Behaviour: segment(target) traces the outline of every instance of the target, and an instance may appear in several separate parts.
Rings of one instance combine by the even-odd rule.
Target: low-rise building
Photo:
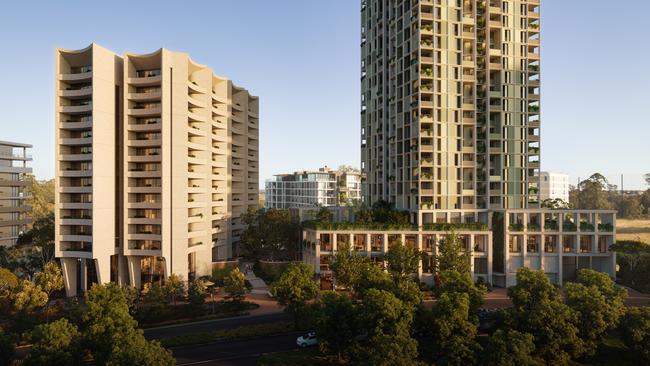
[[[540,172],[539,183],[539,195],[541,201],[548,199],[560,199],[566,202],[569,202],[569,174],[550,172]]]
[[[361,200],[361,176],[360,172],[348,169],[342,170],[332,170],[326,166],[315,171],[305,171],[275,175],[273,179],[266,181],[266,208],[298,208],[322,206],[326,207],[350,205]]]
[[[397,228],[388,226],[384,229],[377,225],[367,225],[344,222],[324,224],[308,223],[303,230],[303,261],[313,266],[315,272],[326,282],[331,278],[329,263],[330,257],[345,244],[350,249],[377,262],[383,262],[384,255],[390,247],[399,241],[405,245],[418,249],[423,255],[417,275],[422,282],[433,285],[433,268],[431,260],[437,254],[439,242],[453,231],[458,234],[470,256],[471,275],[476,280],[481,279],[496,286],[504,287],[516,284],[516,272],[521,266],[543,271],[553,283],[561,284],[574,278],[578,269],[588,268],[615,276],[615,253],[608,250],[615,241],[615,211],[597,210],[512,209],[503,211],[478,212],[479,218],[487,217],[486,223],[463,222],[466,217],[450,211],[438,223],[408,226]]]
[[[27,150],[33,145],[14,142],[0,141],[0,246],[11,246],[15,244],[20,234],[24,232],[31,223],[31,219],[29,215],[30,208],[27,202],[28,196],[25,191],[26,187],[30,184],[25,175],[32,173],[32,168],[27,166],[27,162],[32,160],[31,156],[27,154]]]

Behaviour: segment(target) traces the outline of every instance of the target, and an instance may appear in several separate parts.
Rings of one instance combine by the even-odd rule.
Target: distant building
[[[540,198],[542,201],[548,199],[561,199],[566,202],[569,202],[569,175],[567,174],[551,172],[540,172]]]
[[[306,171],[275,175],[273,179],[266,181],[266,208],[300,208],[320,206],[328,207],[349,205],[361,200],[361,173],[354,170],[333,170],[325,166],[317,171]]]
[[[0,141],[0,246],[10,246],[16,244],[19,235],[26,230],[27,226],[31,223],[31,219],[29,215],[30,208],[26,201],[29,197],[26,195],[25,190],[29,183],[25,178],[26,174],[30,174],[33,170],[27,166],[27,162],[32,160],[31,156],[27,154],[27,149],[32,147],[32,145],[5,141]]]

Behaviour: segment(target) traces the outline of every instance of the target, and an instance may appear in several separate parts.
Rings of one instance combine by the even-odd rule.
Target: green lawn
[[[221,340],[229,340],[254,337],[265,336],[291,332],[295,330],[292,322],[279,322],[275,323],[246,326],[209,332],[192,333],[161,339],[161,343],[166,347],[174,347],[190,345],[203,344]]]
[[[335,364],[335,360],[319,355],[318,347],[312,347],[303,350],[283,352],[263,355],[257,361],[257,365],[262,366],[323,366]]]

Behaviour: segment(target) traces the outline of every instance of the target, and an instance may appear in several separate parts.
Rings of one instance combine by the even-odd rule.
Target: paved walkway
[[[251,294],[268,294],[269,289],[265,281],[260,278],[256,276],[252,268],[253,268],[254,263],[250,262],[241,262],[240,265],[240,271],[245,274],[246,279],[252,286]]]

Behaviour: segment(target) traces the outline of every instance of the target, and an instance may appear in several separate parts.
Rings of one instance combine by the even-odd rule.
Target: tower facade
[[[57,50],[57,93],[71,89],[83,90],[83,99],[59,98],[57,104],[57,192],[56,243],[57,256],[62,257],[68,295],[85,290],[91,282],[119,281],[139,287],[145,282],[161,280],[173,273],[189,279],[211,272],[212,263],[232,258],[243,228],[239,215],[258,204],[258,99],[227,79],[217,76],[206,66],[194,63],[187,54],[162,49],[147,55],[125,54],[122,58],[94,44],[84,50],[76,51]],[[83,114],[71,118],[66,108],[69,103],[83,104]],[[67,157],[78,149],[81,156]],[[78,204],[66,209],[68,200]]]
[[[366,180],[363,185],[365,201],[370,204],[379,200],[393,202],[396,208],[412,211],[414,220],[422,223],[437,222],[439,213],[474,216],[477,211],[531,208],[538,207],[540,80],[539,0],[419,0],[362,0],[361,5],[361,91],[361,160]]]
[[[16,244],[18,238],[21,233],[25,232],[32,220],[28,213],[31,208],[28,204],[29,197],[26,191],[30,181],[25,177],[33,171],[27,163],[32,160],[31,156],[26,152],[33,146],[28,144],[4,141],[0,141],[0,246],[11,246]]]

